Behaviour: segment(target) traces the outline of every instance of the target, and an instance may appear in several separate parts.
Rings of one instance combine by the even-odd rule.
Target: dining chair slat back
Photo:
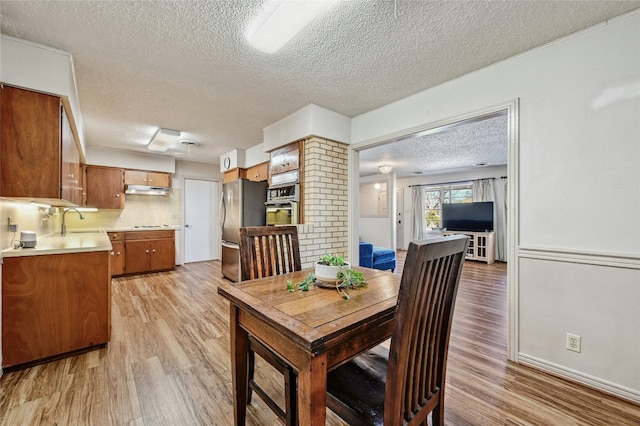
[[[432,412],[432,425],[444,425],[444,394],[449,340],[457,291],[469,237],[457,235],[410,243],[405,262],[398,297],[391,341],[388,352],[379,346],[329,373],[327,403],[330,408],[350,424],[426,425],[428,415]]]
[[[301,266],[297,228],[293,226],[262,226],[258,227],[240,227],[241,281],[272,276],[301,270]],[[248,386],[249,392],[247,401],[251,403],[251,394],[255,391],[279,418],[288,426],[298,424],[297,413],[297,376],[294,369],[275,353],[249,334],[248,367]],[[256,353],[268,362],[284,376],[285,406],[283,410],[255,380],[255,357]]]
[[[272,276],[301,270],[301,264],[297,228],[293,226],[264,226],[260,227],[248,227],[240,228],[241,279],[246,280]]]

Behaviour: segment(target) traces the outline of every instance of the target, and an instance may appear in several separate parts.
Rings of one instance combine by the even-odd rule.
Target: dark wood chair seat
[[[342,413],[341,417],[350,425],[383,425],[383,419],[385,391],[385,383],[389,351],[384,346],[379,345],[334,371],[328,373],[328,405],[335,413]],[[350,416],[352,410],[356,412],[357,416]]]
[[[248,280],[282,274],[301,270],[301,266],[297,228],[293,226],[265,226],[261,227],[245,227],[240,229],[241,280]],[[256,393],[286,425],[297,425],[297,376],[295,370],[274,352],[250,335],[249,340],[248,363],[248,386],[249,390],[247,402],[251,402],[252,392]],[[255,358],[256,354],[265,360],[284,376],[285,408],[280,407],[255,380]]]
[[[328,373],[327,394],[327,406],[351,425],[427,425],[428,415],[432,413],[432,425],[444,426],[444,392],[449,338],[457,290],[468,242],[468,236],[459,235],[410,243],[399,291],[391,342],[388,351],[380,345]]]

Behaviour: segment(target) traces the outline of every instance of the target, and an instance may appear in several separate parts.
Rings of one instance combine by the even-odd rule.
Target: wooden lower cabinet
[[[157,231],[140,231],[126,232],[124,250],[125,256],[124,273],[129,274],[169,270],[175,267],[175,230],[159,230]]]
[[[108,235],[111,241],[112,246],[112,250],[110,252],[109,263],[110,261],[110,270],[111,276],[116,276],[124,274],[124,266],[125,256],[124,247],[125,233],[121,232],[108,232]]]
[[[4,258],[2,268],[2,364],[5,368],[33,362],[104,344],[110,340],[110,284],[108,251],[89,252]]]
[[[110,264],[111,276],[116,276],[124,274],[124,261],[125,257],[124,246],[124,242],[112,242],[113,249],[110,253]]]

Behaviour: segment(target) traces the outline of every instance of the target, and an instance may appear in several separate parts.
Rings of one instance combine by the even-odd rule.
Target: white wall
[[[72,55],[66,52],[28,41],[2,35],[0,35],[0,81],[4,83],[34,90],[59,96],[62,98],[71,126],[79,140],[81,152],[84,156],[86,146],[80,108],[76,87]]]
[[[118,167],[128,169],[135,169],[160,172],[175,173],[175,158],[170,156],[138,152],[125,151],[89,146],[86,150],[86,163],[91,165],[113,167]]]
[[[359,198],[361,207],[364,202],[372,206],[377,203],[376,197],[379,195],[363,189],[362,184],[379,183],[385,183],[387,215],[384,217],[368,217],[363,215],[363,208],[359,209],[361,215],[359,221],[359,240],[372,243],[374,246],[395,249],[394,219],[395,215],[394,211],[395,193],[394,189],[395,173],[385,174],[371,176],[360,178],[361,188]],[[370,189],[370,185],[364,185]]]
[[[313,104],[309,104],[301,109],[263,129],[263,146],[266,151],[270,151],[293,142],[310,136],[314,136],[348,144],[350,141],[350,126],[351,122],[350,118],[341,114]]]
[[[208,180],[218,180],[222,181],[223,177],[223,173],[220,172],[217,165],[199,163],[184,161],[177,161],[174,178],[172,181],[173,188],[180,187],[182,178],[188,178]]]
[[[264,151],[264,145],[265,144],[261,143],[257,145],[249,148],[245,150],[245,162],[244,167],[247,168],[269,161],[270,161],[270,153]]]
[[[511,201],[517,206],[513,244],[509,249],[516,260],[510,267],[510,292],[511,336],[519,361],[580,381],[640,402],[640,202],[640,60],[640,12],[636,11],[586,31],[454,80],[354,118],[352,122],[352,142],[360,147],[426,125],[445,121],[519,99],[519,141],[516,162],[508,169],[518,173],[516,199]],[[566,351],[564,337],[567,332],[582,335],[582,353]]]

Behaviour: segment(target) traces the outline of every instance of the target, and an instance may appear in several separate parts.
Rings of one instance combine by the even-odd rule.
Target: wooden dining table
[[[231,355],[235,425],[244,425],[246,420],[248,386],[247,381],[248,370],[247,363],[248,335],[253,336],[293,366],[298,376],[297,396],[299,425],[324,425],[326,420],[326,400],[327,372],[390,337],[401,276],[393,273],[366,268],[353,267],[363,273],[367,283],[366,287],[348,290],[349,299],[345,299],[335,288],[324,288],[311,285],[308,291],[297,290],[297,285],[313,272],[313,268],[287,274],[235,283],[221,283],[217,292],[230,302]],[[287,291],[287,280],[291,280],[295,289],[292,293]]]

